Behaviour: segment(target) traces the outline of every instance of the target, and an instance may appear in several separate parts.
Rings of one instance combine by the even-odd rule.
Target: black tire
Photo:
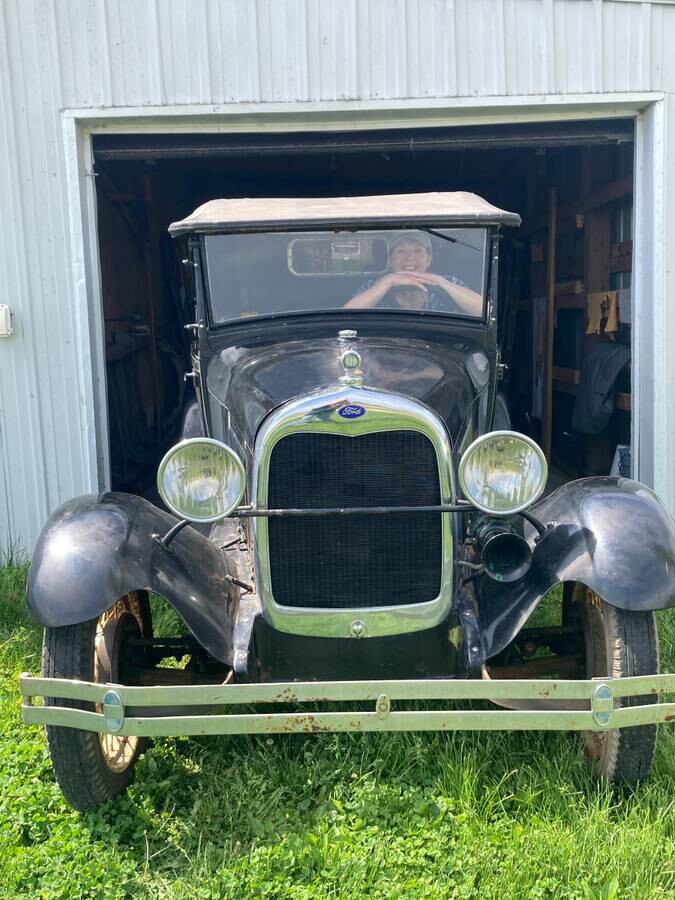
[[[117,744],[111,743],[111,736],[60,726],[46,726],[48,747],[57,781],[67,801],[78,811],[89,810],[111,799],[126,788],[133,779],[133,769],[145,742],[137,738],[116,738]],[[108,630],[132,629],[139,633],[143,631],[143,596],[129,593],[99,618],[75,625],[45,629],[42,656],[42,676],[104,682],[119,680],[113,651],[110,659],[98,648],[106,623],[112,623]],[[94,710],[95,704],[77,701],[46,698],[44,704]],[[112,642],[117,648],[118,639]]]
[[[630,612],[608,605],[600,596],[581,584],[576,584],[567,592],[565,613],[580,622],[584,637],[587,677],[628,677],[653,674],[659,672],[659,648],[654,612]],[[636,784],[647,780],[652,767],[657,734],[657,725],[644,725],[599,732],[583,732],[582,737],[585,752],[592,762],[595,775],[605,782]],[[652,695],[623,698],[615,701],[615,706],[645,705],[658,702],[658,696]]]

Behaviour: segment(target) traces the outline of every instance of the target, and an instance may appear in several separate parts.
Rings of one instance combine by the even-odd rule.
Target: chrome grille
[[[436,598],[440,592],[442,559],[442,525],[439,513],[392,513],[383,515],[283,517],[269,519],[269,553],[272,593],[276,602],[285,606],[335,609],[390,606],[428,602]],[[273,449],[269,466],[268,503],[271,508],[314,508],[433,505],[441,503],[437,460],[434,446],[424,434],[408,430],[396,430],[349,437],[325,433],[297,433],[282,438]]]

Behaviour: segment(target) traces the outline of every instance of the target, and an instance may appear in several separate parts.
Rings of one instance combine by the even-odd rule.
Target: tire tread
[[[606,631],[608,646],[608,660],[611,666],[610,673],[613,677],[628,677],[651,674],[659,671],[659,648],[654,612],[628,612],[605,604]],[[605,776],[609,781],[635,783],[644,782],[649,775],[652,767],[658,729],[657,725],[645,725],[613,730],[608,733],[608,747]],[[626,706],[646,705],[657,702],[658,698],[654,694],[623,698],[619,704]]]
[[[60,726],[46,725],[47,743],[56,779],[67,801],[77,810],[85,811],[109,800],[126,787],[133,777],[133,765],[121,773],[111,771],[103,760],[98,733]],[[93,656],[93,644],[96,619],[79,624],[45,629],[42,652],[42,672],[45,677],[92,680]],[[45,698],[45,705],[92,710],[94,704],[75,700]]]

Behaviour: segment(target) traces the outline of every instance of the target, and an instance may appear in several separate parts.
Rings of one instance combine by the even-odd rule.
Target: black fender
[[[101,495],[85,495],[69,501],[54,512],[43,529],[34,552],[28,578],[27,601],[30,612],[41,625],[50,627],[70,625],[96,618],[122,596],[132,590],[147,589],[163,596],[178,613],[198,642],[215,658],[229,665],[233,662],[233,629],[238,603],[238,590],[227,576],[233,574],[225,555],[203,535],[188,525],[164,548],[156,535],[162,536],[179,520],[140,497],[123,493],[106,493]]]
[[[675,523],[657,496],[645,485],[629,479],[602,476],[580,479],[565,484],[532,507],[530,512],[542,522],[551,526],[543,538],[536,540],[537,532],[528,524],[524,532],[533,550],[532,565],[527,575],[514,584],[502,585],[484,576],[477,581],[476,599],[486,658],[496,655],[509,644],[525,624],[544,595],[557,584],[568,581],[580,581],[613,606],[630,611],[658,610],[675,606]]]

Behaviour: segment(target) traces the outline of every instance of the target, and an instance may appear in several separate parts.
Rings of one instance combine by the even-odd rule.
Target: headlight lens
[[[465,495],[478,509],[493,515],[511,515],[528,507],[539,497],[545,486],[547,478],[547,464],[543,452],[537,444],[527,436],[509,431],[495,431],[477,438],[466,450],[461,459],[459,467],[459,481]]]
[[[239,457],[230,447],[216,440],[208,438],[187,439],[171,448],[164,457],[159,466],[157,480],[159,493],[169,509],[177,515],[189,521],[207,523],[217,521],[227,516],[240,504],[245,488],[245,470]]]

